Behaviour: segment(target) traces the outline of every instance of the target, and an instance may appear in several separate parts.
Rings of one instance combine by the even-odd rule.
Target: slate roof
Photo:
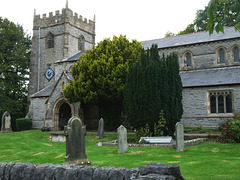
[[[85,51],[80,51],[72,55],[65,59],[61,60],[56,63],[59,63],[70,62],[79,60],[79,57],[87,52]]]
[[[54,84],[53,84],[49,86],[36,93],[31,96],[32,98],[47,97],[49,96],[54,88]]]
[[[37,92],[30,97],[32,98],[36,98],[45,97],[49,97],[54,89],[54,88],[58,82],[58,81],[53,84]],[[65,75],[68,76],[66,77],[72,81],[74,80],[72,75],[70,74]],[[59,80],[61,77],[60,75]]]
[[[190,87],[200,87],[213,86],[232,85],[240,84],[240,67],[238,66],[236,67],[228,67],[209,69],[196,70],[188,71],[181,71],[180,74],[182,80],[183,88]]]
[[[145,49],[149,48],[153,45],[151,44],[157,44],[159,49],[166,48],[176,47],[180,46],[187,45],[202,43],[216,41],[224,40],[229,39],[240,38],[240,33],[238,30],[237,33],[234,29],[234,27],[224,28],[224,33],[216,33],[215,30],[213,34],[209,36],[209,32],[207,32],[205,31],[191,34],[183,35],[176,36],[159,39],[144,41],[141,42]]]

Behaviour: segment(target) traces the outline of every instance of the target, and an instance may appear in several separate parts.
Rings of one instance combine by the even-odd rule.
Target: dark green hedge
[[[16,119],[16,127],[18,131],[26,130],[30,130],[32,127],[32,119],[22,118],[18,118],[20,119]]]

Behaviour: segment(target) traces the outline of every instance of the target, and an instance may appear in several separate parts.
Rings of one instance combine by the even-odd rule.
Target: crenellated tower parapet
[[[36,30],[40,28],[45,28],[47,27],[60,25],[66,23],[68,23],[80,29],[84,30],[93,34],[95,34],[95,20],[91,20],[86,18],[84,18],[76,13],[72,13],[74,12],[70,9],[68,8],[63,8],[61,14],[59,10],[55,11],[55,16],[53,12],[49,12],[48,17],[47,14],[38,15],[34,14],[33,29]]]

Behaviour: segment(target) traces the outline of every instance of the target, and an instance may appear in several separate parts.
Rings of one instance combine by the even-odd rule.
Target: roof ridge
[[[139,41],[142,42],[153,41],[158,40],[170,38],[173,38],[178,37],[191,35],[203,33],[206,33],[208,31],[204,30],[206,31],[201,31],[187,34],[183,34],[174,36],[166,37],[158,38],[149,40]],[[235,27],[233,26],[229,27],[224,27],[224,29],[231,29]]]

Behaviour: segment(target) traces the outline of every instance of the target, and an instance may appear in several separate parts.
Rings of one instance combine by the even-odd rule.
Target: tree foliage
[[[193,22],[186,27],[185,30],[179,32],[177,35],[187,34],[196,32],[205,31],[209,31],[209,34],[212,34],[214,30],[218,33],[220,32],[224,32],[224,27],[229,27],[234,26],[236,30],[240,31],[240,1],[238,0],[210,0],[208,4],[203,10],[199,10],[196,12],[196,16]]]
[[[177,57],[173,55],[168,56],[165,58],[164,56],[160,61],[157,45],[153,45],[150,50],[146,52],[142,49],[141,57],[140,61],[130,66],[128,76],[125,84],[124,91],[124,106],[127,113],[128,119],[133,128],[138,129],[144,127],[148,124],[150,129],[150,131],[154,133],[154,124],[158,123],[159,119],[159,113],[163,111],[166,122],[166,127],[164,134],[173,134],[176,122],[180,120],[183,112],[182,105],[182,86],[181,79],[179,73],[179,67]]]
[[[0,115],[7,111],[10,113],[13,119],[25,116],[27,103],[27,89],[28,71],[30,56],[30,49],[31,41],[29,35],[25,34],[23,29],[21,25],[16,25],[12,22],[7,19],[2,19],[0,16],[0,102],[1,100],[0,107]]]
[[[168,31],[166,32],[164,37],[171,37],[176,35],[176,34],[170,31]]]
[[[195,29],[194,24],[189,24],[184,30],[179,32],[177,35],[190,34],[195,32]]]
[[[106,39],[98,43],[96,47],[94,46],[92,50],[87,50],[86,54],[82,56],[78,62],[73,66],[72,73],[74,80],[68,84],[64,91],[64,95],[70,102],[74,102],[91,103],[98,104],[101,108],[103,112],[103,116],[106,124],[113,127],[113,123],[117,126],[115,117],[119,119],[122,108],[123,90],[129,67],[129,64],[136,62],[140,59],[140,52],[142,47],[140,43],[135,40],[131,42],[124,36],[120,35],[119,37],[114,36],[112,40]]]
[[[235,26],[235,29],[239,31],[240,31],[240,1],[238,0],[210,0],[208,7],[208,14],[207,25],[207,29],[209,32],[209,34],[212,34],[215,29],[217,33],[219,32],[223,32],[224,34],[224,26]]]

